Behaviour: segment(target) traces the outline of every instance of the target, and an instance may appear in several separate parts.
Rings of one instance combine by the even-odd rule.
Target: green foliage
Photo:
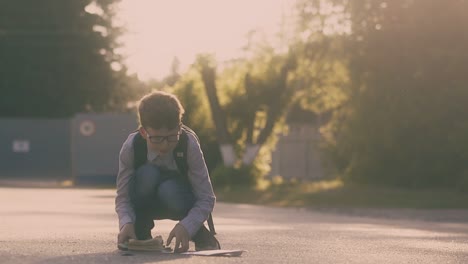
[[[245,166],[233,167],[229,167],[222,165],[220,165],[213,170],[210,175],[212,180],[213,185],[217,187],[234,186],[255,186],[258,180],[263,177],[261,171],[256,168],[256,166],[251,165]]]
[[[114,15],[114,1],[106,0],[88,0],[60,1],[56,0],[28,1],[21,0],[17,1],[0,1],[0,15],[1,19],[0,40],[0,89],[3,93],[0,97],[0,116],[17,117],[25,116],[32,117],[68,117],[77,112],[125,109],[128,99],[136,98],[137,94],[131,93],[128,85],[140,86],[135,78],[127,79],[125,67],[121,63],[121,57],[114,52],[118,45],[116,38],[120,35],[121,29],[112,26],[112,19]],[[89,4],[93,5],[103,14],[84,11]]]
[[[330,154],[334,157],[336,167],[354,181],[410,187],[454,187],[465,182],[466,161],[468,157],[468,124],[464,121],[468,115],[468,78],[464,69],[468,68],[468,59],[465,54],[468,43],[468,31],[463,25],[468,23],[467,13],[468,5],[467,1],[454,1],[444,2],[435,0],[419,1],[350,1],[350,7],[353,31],[348,39],[349,47],[353,48],[350,58],[351,83],[346,104],[334,114],[332,121],[327,129]]]
[[[258,142],[258,138],[262,129],[273,119],[273,129],[284,125],[281,121],[287,112],[289,105],[294,101],[294,90],[290,85],[288,77],[294,70],[296,57],[292,52],[287,54],[276,54],[271,48],[258,54],[252,59],[243,61],[242,63],[238,62],[227,68],[221,73],[218,80],[219,86],[224,88],[220,92],[223,98],[229,98],[229,102],[225,99],[225,108],[228,114],[229,128],[234,140],[241,144]]]
[[[217,72],[217,63],[214,57],[210,55],[199,55],[195,65],[202,78],[209,103],[212,119],[216,126],[216,133],[218,142],[233,146],[238,162],[250,165],[254,163],[261,153],[266,149],[271,152],[276,141],[271,139],[277,136],[274,132],[284,125],[283,120],[293,99],[294,89],[290,86],[289,77],[293,72],[296,66],[296,54],[291,51],[285,54],[277,53],[270,47],[264,46],[254,57],[238,59],[224,64],[222,70]],[[254,154],[245,158],[250,146]],[[267,164],[258,166],[263,168],[267,167]],[[262,162],[267,162],[265,158],[261,158]],[[256,151],[258,145],[260,149]]]
[[[179,99],[184,107],[185,111],[183,122],[194,130],[200,139],[201,145],[209,171],[211,171],[222,162],[221,155],[219,151],[219,147],[215,135],[213,123],[209,115],[209,107],[200,77],[195,70],[191,69],[181,77],[172,89],[172,91]]]
[[[362,212],[372,213],[373,208],[380,208],[449,209],[455,209],[468,208],[467,200],[468,194],[445,189],[412,190],[413,189],[371,185],[356,184],[344,183],[339,180],[334,180],[330,181],[324,180],[316,182],[302,182],[294,183],[288,182],[270,185],[266,188],[255,188],[243,186],[238,186],[227,188],[218,188],[216,192],[218,199],[224,202],[228,202],[254,204],[260,204],[274,206],[281,206],[306,208],[310,208],[314,207],[322,209],[350,208],[354,212],[360,208],[367,208],[371,210],[366,209]],[[380,209],[375,209],[381,214]],[[413,218],[418,214],[412,214]]]
[[[303,109],[307,109],[317,113],[324,113],[336,110],[346,103],[349,97],[350,72],[348,68],[349,64],[349,59],[353,52],[349,48],[347,40],[350,33],[349,13],[346,12],[346,8],[345,1],[337,0],[331,0],[327,1],[319,0],[300,0],[296,2],[297,22],[294,29],[295,35],[293,46],[298,54],[298,66],[293,79],[294,85],[298,87],[296,95],[298,102]]]

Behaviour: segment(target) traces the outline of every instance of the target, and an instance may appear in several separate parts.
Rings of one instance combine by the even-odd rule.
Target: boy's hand
[[[166,246],[170,245],[172,240],[174,237],[176,238],[174,250],[174,253],[180,253],[188,251],[189,247],[189,235],[186,229],[180,224],[176,224],[175,226],[170,233],[167,241]]]
[[[135,231],[133,223],[128,223],[123,226],[119,234],[118,235],[118,244],[122,244],[128,242],[129,239],[136,239]]]

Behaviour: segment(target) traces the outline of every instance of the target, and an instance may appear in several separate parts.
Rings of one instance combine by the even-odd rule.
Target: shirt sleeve
[[[201,148],[198,141],[194,135],[188,134],[189,138],[188,143],[187,155],[188,171],[188,177],[192,187],[196,202],[185,218],[180,221],[179,223],[185,227],[191,237],[196,233],[201,226],[208,218],[209,214],[213,211],[216,199],[209,176],[208,171]]]
[[[129,184],[134,172],[133,163],[134,163],[133,158],[134,157],[133,150],[133,140],[135,133],[132,134],[131,133],[125,142],[124,142],[119,155],[119,169],[117,177],[117,194],[115,200],[115,209],[118,215],[119,221],[119,229],[122,229],[123,226],[128,223],[133,223],[135,220],[135,213],[131,204],[129,192]]]

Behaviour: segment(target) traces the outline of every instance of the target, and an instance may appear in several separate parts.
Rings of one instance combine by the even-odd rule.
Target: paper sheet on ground
[[[182,253],[180,254],[188,255],[207,256],[240,256],[246,250],[224,250],[220,249],[218,250],[214,250],[194,251],[190,251]]]

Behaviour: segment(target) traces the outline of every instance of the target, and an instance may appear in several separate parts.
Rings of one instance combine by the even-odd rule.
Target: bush
[[[228,167],[221,165],[214,169],[211,173],[212,184],[219,187],[237,185],[249,186],[253,186],[258,182],[256,181],[262,177],[261,171],[252,165],[248,166],[232,167]]]

